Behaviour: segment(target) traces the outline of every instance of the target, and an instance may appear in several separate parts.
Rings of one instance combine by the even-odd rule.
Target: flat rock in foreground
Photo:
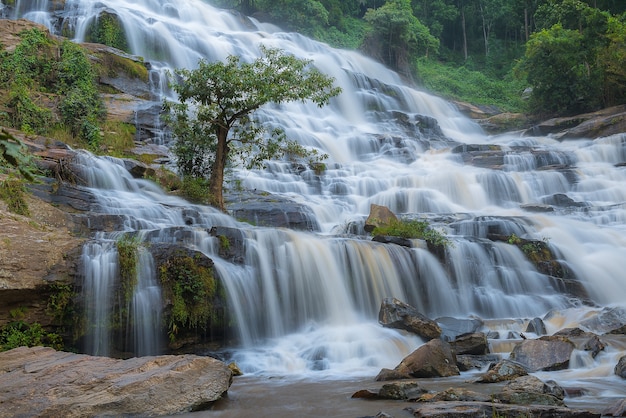
[[[139,415],[144,416],[159,416],[203,409],[221,397],[228,389],[232,381],[232,373],[224,363],[216,359],[191,355],[177,356],[152,356],[123,360],[62,352],[50,348],[38,347],[29,348],[21,347],[0,354],[0,417],[30,416],[61,416],[66,417]]]

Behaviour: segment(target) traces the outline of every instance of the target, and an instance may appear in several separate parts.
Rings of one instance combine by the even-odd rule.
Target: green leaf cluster
[[[9,211],[21,215],[26,216],[30,215],[29,209],[25,199],[26,190],[22,181],[14,178],[8,178],[0,182],[0,199],[4,200]]]
[[[441,232],[431,227],[427,221],[423,220],[413,220],[395,219],[384,225],[377,226],[372,232],[372,235],[380,235],[393,236],[408,239],[423,239],[428,243],[437,246],[445,246],[449,245],[449,239]]]
[[[23,143],[5,130],[3,128],[0,132],[0,169],[11,168],[17,169],[21,176],[30,181],[34,179],[32,163],[31,157]]]
[[[0,87],[10,91],[6,104],[9,110],[7,122],[13,127],[28,133],[47,134],[59,123],[68,126],[72,135],[86,142],[96,149],[100,138],[99,123],[105,115],[104,105],[97,89],[95,72],[87,56],[82,48],[68,40],[59,43],[50,39],[47,33],[37,28],[24,30],[19,34],[21,41],[12,52],[5,51],[0,54]],[[59,115],[55,115],[53,111],[58,96]]]
[[[213,315],[213,300],[216,294],[217,284],[211,267],[203,265],[194,257],[188,255],[180,254],[169,258],[167,262],[162,265],[159,272],[165,299],[171,302],[171,309],[169,313],[170,330],[179,330],[183,328],[199,329],[206,329]],[[174,334],[170,333],[170,338],[176,338]]]
[[[121,288],[123,299],[126,303],[130,302],[138,280],[137,274],[138,264],[138,252],[140,241],[138,236],[126,234],[116,241],[116,246],[118,254],[119,273]]]
[[[550,115],[571,115],[595,110],[626,102],[626,21],[610,14],[590,6],[580,0],[548,1],[539,8],[536,15],[542,29],[534,33],[527,42],[525,55],[516,70],[524,76],[532,88],[531,107],[535,112]]]
[[[30,347],[37,346],[48,346],[59,350],[63,349],[63,342],[61,337],[55,333],[46,332],[39,323],[35,323],[29,324],[23,321],[14,321],[3,327],[0,331],[0,351],[4,351],[24,346]]]

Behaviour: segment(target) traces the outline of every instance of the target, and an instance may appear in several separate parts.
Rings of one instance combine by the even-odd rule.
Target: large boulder
[[[383,326],[389,328],[400,329],[408,331],[428,340],[440,337],[442,331],[436,322],[426,317],[413,307],[395,298],[386,298],[382,301],[379,313],[379,323]]]
[[[556,336],[542,337],[539,339],[530,339],[524,340],[516,345],[510,355],[510,359],[520,363],[527,367],[530,372],[534,372],[542,370],[546,371],[566,369],[569,365],[570,357],[575,346],[570,340],[564,337]]]
[[[559,385],[554,382],[545,383],[535,376],[529,375],[519,377],[507,383],[504,387],[502,392],[493,395],[493,400],[497,400],[503,403],[523,405],[546,405],[563,406],[564,390]]]
[[[228,390],[232,381],[232,371],[223,363],[213,358],[190,355],[145,357],[124,360],[75,354],[42,347],[27,348],[21,347],[0,354],[0,417],[31,416],[62,416],[66,418],[92,416],[163,416],[207,408]]]
[[[439,339],[434,339],[420,347],[403,359],[399,365],[393,370],[385,369],[381,371],[375,380],[392,380],[404,378],[418,378],[447,377],[461,374],[456,364],[456,357],[449,343]]]
[[[365,222],[364,229],[367,232],[372,232],[376,227],[388,225],[392,222],[399,220],[394,213],[390,209],[385,206],[375,205],[377,204],[370,204],[370,213],[368,217]]]

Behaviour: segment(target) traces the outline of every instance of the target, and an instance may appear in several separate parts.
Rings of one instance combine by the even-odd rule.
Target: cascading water
[[[152,0],[67,0],[62,14],[46,13],[47,27],[74,27],[77,41],[83,40],[89,25],[103,10],[119,16],[132,54],[144,56],[155,72],[178,67],[194,68],[199,58],[218,61],[233,53],[249,61],[259,56],[260,46],[277,47],[302,58],[311,59],[320,70],[334,77],[344,92],[324,109],[302,103],[263,107],[258,115],[265,124],[282,126],[289,137],[329,155],[324,174],[294,169],[289,162],[272,161],[265,170],[234,170],[234,175],[244,187],[286,196],[311,208],[322,231],[318,234],[246,226],[209,208],[195,207],[192,222],[183,213],[191,204],[164,194],[148,181],[132,179],[117,160],[85,156],[99,211],[123,216],[125,231],[161,231],[150,239],[174,240],[167,230],[177,227],[192,228],[197,237],[191,245],[210,256],[226,288],[243,346],[234,353],[243,371],[271,374],[352,374],[373,375],[382,367],[393,367],[422,341],[381,327],[375,322],[382,298],[398,297],[431,317],[530,318],[552,312],[545,326],[557,328],[554,312],[561,312],[573,326],[583,323],[584,312],[595,311],[562,291],[561,282],[538,270],[518,247],[492,236],[512,236],[546,242],[572,277],[580,281],[598,306],[624,308],[626,282],[621,261],[626,259],[626,133],[596,140],[558,141],[550,137],[488,136],[447,102],[404,85],[396,74],[355,52],[336,50],[298,35],[212,7],[199,0],[171,2]],[[419,243],[411,249],[367,240],[362,225],[371,204],[385,205],[398,214],[424,217],[451,236],[445,265]],[[245,230],[247,258],[242,266],[222,259],[215,253],[215,240],[205,231],[214,226],[229,226]],[[106,242],[88,244],[84,253],[94,277],[101,278],[112,265]],[[92,283],[97,301],[107,301],[107,283]],[[101,335],[91,352],[103,352],[109,336]],[[91,314],[96,324],[103,314],[97,309]]]

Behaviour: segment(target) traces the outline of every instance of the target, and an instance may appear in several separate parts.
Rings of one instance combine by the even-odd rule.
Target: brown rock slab
[[[62,416],[66,418],[92,416],[162,416],[203,409],[221,397],[229,389],[232,379],[232,372],[224,363],[212,358],[192,355],[176,356],[151,356],[123,360],[62,352],[50,348],[38,347],[31,348],[21,347],[0,354],[0,417],[31,416]]]

